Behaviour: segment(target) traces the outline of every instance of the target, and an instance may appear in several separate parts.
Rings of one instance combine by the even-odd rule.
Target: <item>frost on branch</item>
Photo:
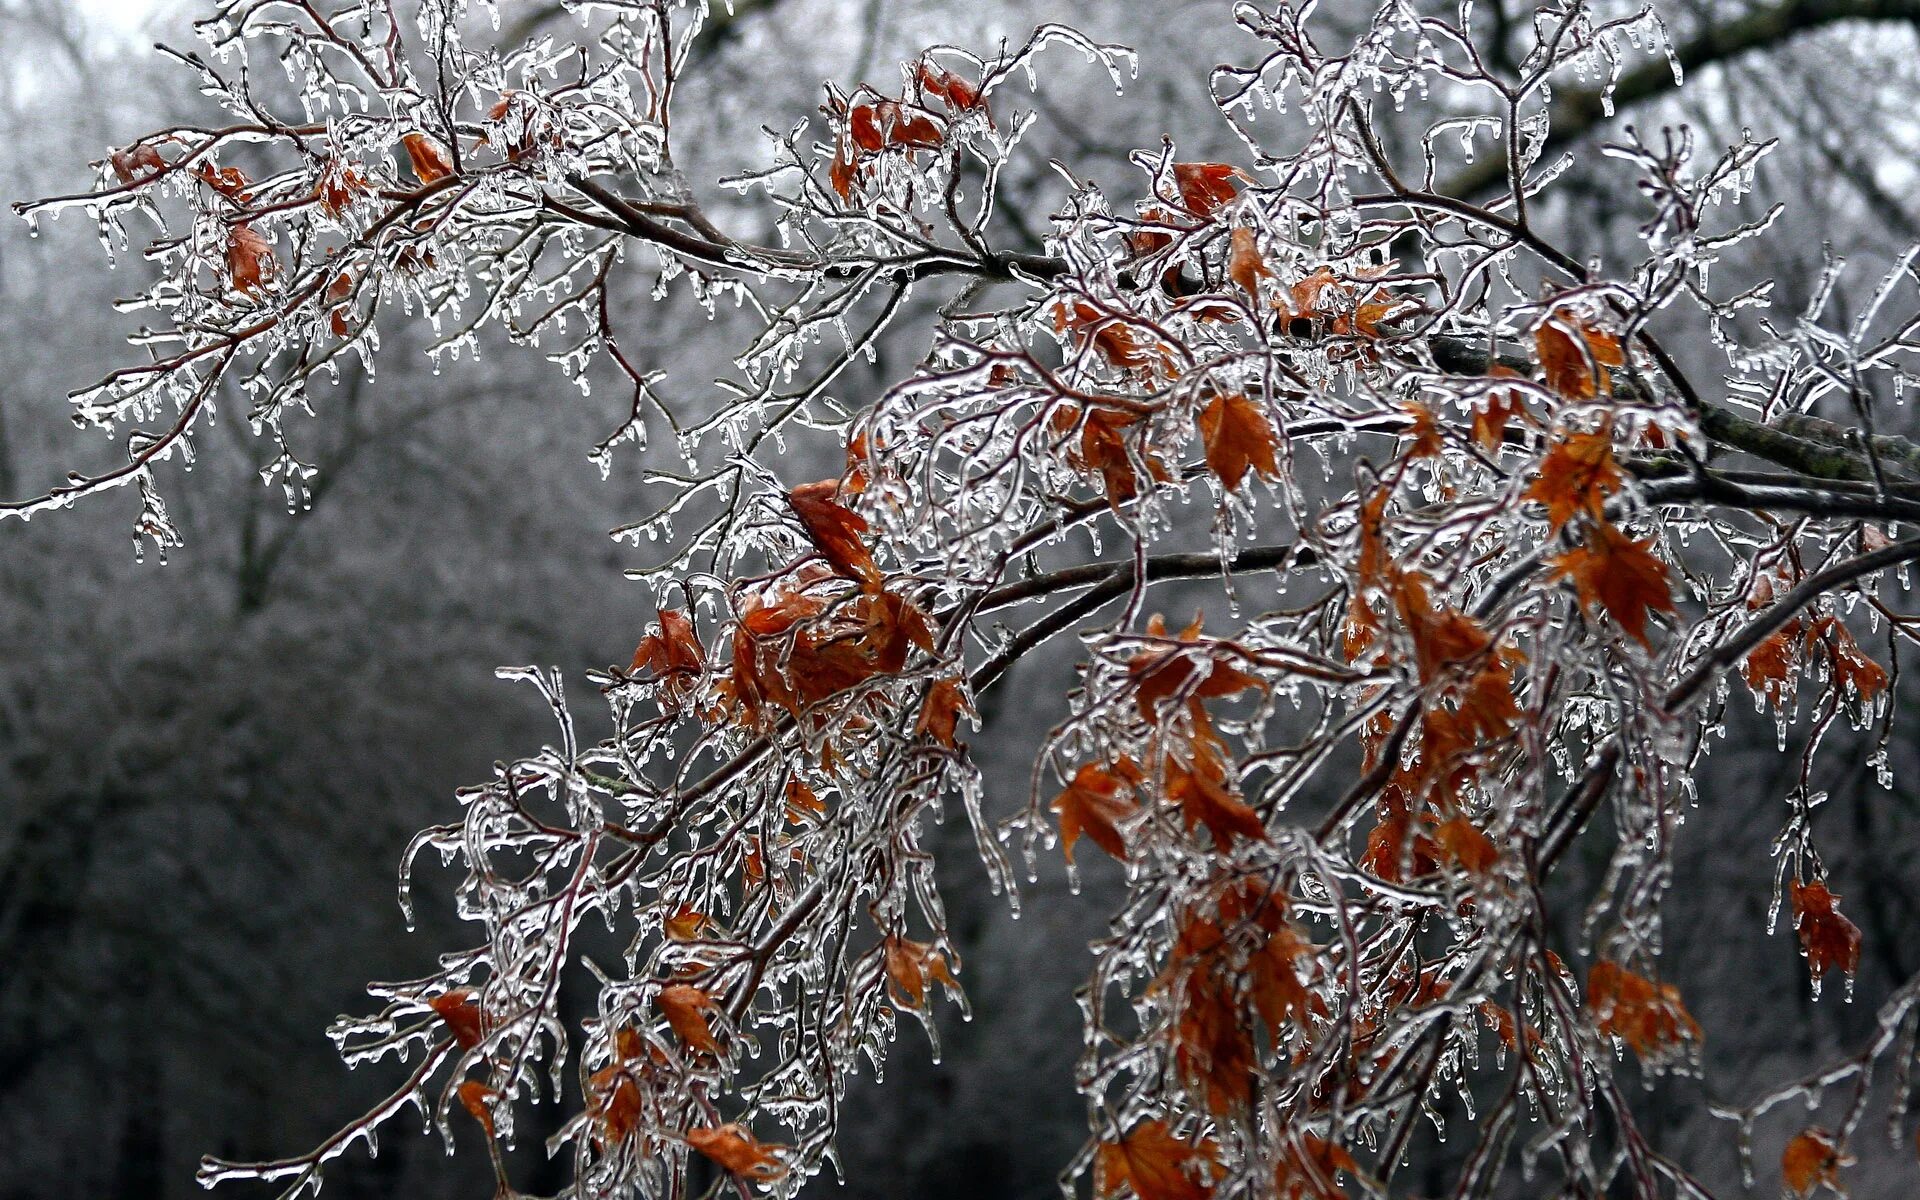
[[[1112,195],[1053,163],[1066,188],[1038,251],[1003,249],[999,187],[1037,119],[1022,96],[1057,59],[1079,55],[1124,84],[1130,56],[1052,25],[988,58],[942,46],[903,66],[896,85],[827,86],[818,116],[774,137],[766,168],[722,182],[767,213],[774,245],[742,240],[711,219],[673,162],[672,99],[709,12],[690,2],[577,3],[577,39],[496,45],[490,6],[349,4],[343,11],[236,0],[202,25],[208,51],[181,57],[233,124],[158,131],[107,157],[93,191],[24,207],[91,214],[112,245],[152,220],[149,357],[75,397],[83,421],[130,433],[128,466],[5,509],[21,517],[134,481],[153,540],[174,543],[154,474],[210,421],[224,382],[236,383],[292,497],[309,473],[280,437],[315,376],[378,360],[380,322],[424,318],[453,358],[496,325],[585,386],[593,363],[627,382],[632,407],[592,457],[666,431],[685,466],[649,475],[669,497],[617,535],[667,548],[634,575],[659,605],[628,666],[598,674],[613,732],[584,741],[551,674],[509,670],[552,708],[557,742],[462,793],[459,819],[415,838],[401,886],[422,854],[465,871],[455,902],[485,936],[422,979],[373,986],[378,1011],[333,1028],[348,1065],[402,1062],[392,1097],[301,1157],[204,1165],[203,1182],[256,1178],[317,1191],[325,1164],[411,1106],[442,1130],[471,1119],[500,1153],[534,1105],[557,1100],[576,1195],[682,1195],[696,1177],[787,1195],[827,1161],[849,1077],[881,1066],[900,1024],[966,1008],[963,965],[935,884],[927,827],[956,809],[1009,899],[1045,853],[1118,859],[1127,889],[1083,994],[1089,1143],[1074,1167],[1100,1195],[1326,1197],[1387,1189],[1440,1095],[1474,1111],[1460,1194],[1486,1194],[1506,1169],[1554,1171],[1573,1195],[1703,1193],[1634,1121],[1626,1082],[1699,1069],[1704,1030],[1662,968],[1662,907],[1700,756],[1738,682],[1804,736],[1802,784],[1786,797],[1776,876],[1814,985],[1855,972],[1863,939],[1824,880],[1806,780],[1825,731],[1842,717],[1889,737],[1904,580],[1920,450],[1875,428],[1875,396],[1907,386],[1915,347],[1910,256],[1842,328],[1829,320],[1830,276],[1792,320],[1762,315],[1767,290],[1713,291],[1712,264],[1770,222],[1730,216],[1768,145],[1703,154],[1685,129],[1621,133],[1605,150],[1645,212],[1639,248],[1616,262],[1575,260],[1542,231],[1564,161],[1546,159],[1554,86],[1615,79],[1625,61],[1666,47],[1656,15],[1540,3],[1509,66],[1490,66],[1470,7],[1444,18],[1393,2],[1344,45],[1299,5],[1236,7],[1253,60],[1213,73],[1213,100],[1245,150],[1240,163],[1190,161],[1170,142],[1136,152],[1136,189]],[[760,326],[704,405],[671,399],[614,329],[608,295],[636,271],[657,291],[743,306]],[[1085,655],[1024,799],[986,795],[967,746],[979,696],[1047,638],[1074,631]],[[1912,1057],[1913,984],[1885,999],[1873,1041],[1834,1068],[1732,1112],[1740,1142],[1780,1099],[1853,1089],[1844,1122],[1797,1138],[1784,1169],[1793,1188],[1837,1179],[1877,1066]],[[846,394],[845,369],[916,316],[926,357],[877,399]],[[1235,602],[1191,622],[1162,617],[1148,591],[1179,577],[1222,581]],[[1478,154],[1504,161],[1505,193],[1480,204],[1446,194],[1439,181]],[[1682,364],[1664,337],[1673,312],[1692,313],[1721,359]],[[837,478],[784,478],[788,438],[845,455]],[[1607,863],[1584,895],[1548,886],[1580,842]],[[294,111],[277,111],[248,81],[276,57],[296,82]],[[595,1016],[570,1028],[561,993],[585,985]],[[616,959],[581,948],[589,920],[623,942]],[[1237,580],[1270,577],[1277,602],[1243,607]],[[1810,416],[1829,396],[1851,408],[1857,428]]]

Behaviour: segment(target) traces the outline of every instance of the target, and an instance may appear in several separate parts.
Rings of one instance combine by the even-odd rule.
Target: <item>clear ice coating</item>
[[[1629,63],[1676,52],[1655,13],[1548,0],[1512,28],[1500,67],[1479,53],[1488,22],[1463,2],[1451,22],[1396,1],[1344,36],[1308,3],[1234,6],[1258,58],[1211,73],[1212,98],[1250,165],[1185,161],[1172,140],[1136,152],[1127,196],[1025,154],[1054,58],[1081,56],[1125,89],[1134,55],[1053,24],[986,57],[943,45],[904,65],[898,86],[829,86],[820,118],[769,133],[768,164],[722,181],[733,216],[756,207],[772,245],[723,230],[673,163],[670,100],[712,11],[697,0],[571,4],[582,32],[499,46],[497,6],[454,0],[307,7],[229,0],[198,27],[212,57],[183,59],[234,125],[161,134],[114,152],[91,193],[23,205],[27,221],[83,211],[110,252],[138,244],[128,218],[157,223],[134,364],[73,396],[76,422],[125,436],[127,464],[0,509],[22,519],[128,483],[140,494],[135,553],[179,546],[158,475],[191,457],[225,384],[273,450],[259,476],[303,509],[315,472],[282,439],[288,411],[326,419],[326,386],[382,354],[376,316],[426,327],[435,371],[472,371],[483,347],[524,347],[619,415],[588,456],[604,480],[627,458],[657,506],[617,528],[660,612],[628,667],[596,673],[613,732],[584,736],[555,671],[503,669],[552,712],[553,744],[500,767],[406,849],[398,885],[411,926],[416,862],[459,867],[454,910],[482,933],[423,978],[371,985],[376,1011],[330,1029],[343,1061],[397,1072],[389,1098],[301,1157],[203,1166],[203,1184],[250,1177],[317,1193],[325,1165],[412,1105],[447,1140],[469,1118],[511,1144],[516,1105],[560,1094],[573,1115],[547,1148],[571,1158],[575,1196],[678,1195],[696,1153],[782,1195],[827,1163],[849,1075],[881,1070],[904,1017],[940,1052],[939,1014],[971,1015],[934,868],[933,829],[964,812],[975,852],[1016,916],[1051,855],[1120,859],[1126,889],[1081,995],[1090,1143],[1074,1167],[1105,1178],[1133,1153],[1183,1154],[1196,1192],[1296,1198],[1342,1174],[1388,1181],[1444,1095],[1474,1140],[1460,1193],[1495,1190],[1519,1119],[1523,1172],[1558,1171],[1575,1195],[1622,1188],[1627,1157],[1600,1132],[1635,1129],[1616,1082],[1629,1055],[1647,1078],[1698,1069],[1701,1032],[1659,967],[1674,846],[1696,804],[1690,773],[1743,685],[1800,754],[1800,780],[1782,798],[1768,930],[1787,912],[1813,974],[1853,967],[1813,830],[1815,755],[1841,719],[1879,739],[1867,762],[1890,788],[1891,677],[1878,648],[1911,631],[1880,595],[1920,550],[1893,539],[1920,451],[1873,430],[1871,397],[1903,398],[1916,344],[1910,251],[1843,314],[1834,258],[1797,314],[1776,317],[1768,285],[1716,293],[1714,265],[1777,217],[1742,209],[1772,142],[1705,150],[1685,128],[1617,131],[1603,155],[1647,213],[1629,261],[1583,263],[1543,239],[1527,215],[1576,164],[1554,136],[1562,108],[1610,114]],[[1082,661],[1020,800],[991,795],[965,748],[980,697],[1057,634],[1077,634]],[[754,326],[710,389],[672,379],[629,336],[634,292]],[[1726,1113],[1742,1139],[1781,1101],[1866,1086],[1882,1057],[1913,1057],[1913,984],[1883,1002],[1870,1045],[1828,1072]],[[1704,397],[1649,330],[1674,305],[1702,313],[1727,364]],[[1001,248],[1002,182],[1017,168],[1063,192],[1020,253]],[[1213,625],[1156,619],[1151,587],[1200,578],[1222,588]],[[1597,824],[1590,893],[1551,915],[1542,883]],[[917,319],[920,361],[874,395],[860,392],[892,333]],[[1693,451],[1711,438],[1801,472],[1743,479]],[[276,56],[301,117],[270,122],[249,71]],[[837,479],[796,488],[781,468],[820,444],[845,465]],[[587,919],[626,939],[606,963],[587,959],[575,936]],[[579,1029],[559,1015],[582,974],[595,992]],[[1474,204],[1435,188],[1454,171],[1494,198]],[[1855,406],[1861,430],[1811,415]]]

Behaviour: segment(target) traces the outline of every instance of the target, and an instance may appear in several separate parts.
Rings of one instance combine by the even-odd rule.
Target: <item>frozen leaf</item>
[[[1583,609],[1604,611],[1628,634],[1651,649],[1645,626],[1650,612],[1675,612],[1665,566],[1652,552],[1653,540],[1634,540],[1603,518],[1592,523],[1583,542],[1553,559],[1555,574],[1573,581]]]

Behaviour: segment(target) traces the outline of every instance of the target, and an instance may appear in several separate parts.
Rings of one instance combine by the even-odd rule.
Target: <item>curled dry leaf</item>
[[[1202,162],[1198,163],[1173,163],[1172,169],[1181,204],[1194,216],[1208,217],[1235,198],[1239,189],[1237,181],[1245,178],[1244,173],[1230,164]]]
[[[1833,968],[1850,975],[1857,971],[1862,945],[1862,933],[1854,923],[1838,911],[1840,897],[1830,891],[1823,881],[1815,880],[1803,885],[1796,879],[1789,879],[1789,887],[1795,929],[1805,953],[1813,979],[1817,981]]]
[[[730,1123],[716,1127],[688,1129],[684,1136],[687,1143],[700,1153],[729,1172],[741,1178],[770,1181],[786,1176],[788,1168],[779,1154],[788,1148],[782,1145],[760,1143],[742,1124]]]
[[[430,136],[421,132],[411,132],[404,135],[402,139],[412,171],[422,185],[431,185],[453,174],[453,166],[444,149]]]
[[[483,1014],[477,999],[471,991],[457,989],[434,996],[427,1003],[449,1029],[457,1046],[463,1050],[471,1050],[480,1044],[484,1036]]]
[[[658,1004],[669,1025],[682,1042],[695,1050],[718,1056],[722,1050],[709,1028],[706,1013],[714,1007],[712,997],[705,991],[689,984],[675,984],[662,989],[658,998]]]

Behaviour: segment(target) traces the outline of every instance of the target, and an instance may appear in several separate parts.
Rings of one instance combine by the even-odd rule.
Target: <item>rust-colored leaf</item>
[[[1688,1046],[1699,1042],[1703,1034],[1682,1003],[1679,993],[1672,985],[1656,983],[1606,959],[1595,963],[1588,979],[1588,1006],[1597,1019],[1597,1027],[1602,1036],[1618,1036],[1644,1060],[1656,1062],[1684,1052]]]
[[[658,998],[658,1004],[669,1025],[682,1042],[694,1049],[716,1056],[720,1054],[720,1046],[713,1036],[705,1014],[714,1005],[711,996],[702,989],[686,984],[675,984],[662,989]]]
[[[1846,1195],[1838,1177],[1838,1172],[1855,1161],[1842,1151],[1831,1132],[1823,1128],[1814,1127],[1801,1132],[1788,1142],[1781,1159],[1783,1181],[1791,1192],[1798,1197],[1809,1197],[1823,1185],[1837,1195]]]
[[[1527,499],[1537,501],[1546,507],[1550,525],[1558,531],[1576,516],[1583,514],[1600,519],[1606,499],[1618,492],[1625,480],[1613,457],[1611,428],[1603,428],[1598,432],[1570,434],[1556,441],[1541,461],[1537,475],[1525,495]]]
[[[1273,273],[1266,263],[1258,248],[1258,240],[1254,230],[1241,225],[1232,231],[1229,261],[1229,277],[1257,303],[1259,296],[1259,279],[1273,277]]]
[[[403,136],[402,141],[408,156],[412,171],[422,185],[430,185],[453,174],[453,167],[445,151],[433,138],[422,132],[411,132]]]
[[[836,501],[837,481],[821,481],[796,488],[787,493],[788,501],[814,546],[839,574],[877,588],[882,577],[861,537],[870,528],[865,519]]]
[[[1485,449],[1492,452],[1504,444],[1507,432],[1516,417],[1524,417],[1526,412],[1520,391],[1516,387],[1491,390],[1485,398],[1484,406],[1475,410],[1472,426],[1472,437]],[[1489,371],[1491,377],[1511,377],[1517,375],[1512,369],[1496,364]]]
[[[165,170],[168,164],[152,144],[141,142],[122,150],[113,151],[109,156],[109,162],[121,184],[128,185],[147,181]]]
[[[1272,425],[1264,411],[1245,396],[1236,392],[1219,392],[1199,414],[1198,422],[1208,467],[1229,490],[1237,490],[1250,469],[1271,481],[1280,475],[1276,459],[1277,439]]]
[[[1213,1191],[1213,1182],[1221,1173],[1216,1145],[1208,1138],[1190,1141],[1175,1135],[1165,1120],[1153,1119],[1141,1122],[1116,1142],[1105,1142],[1098,1148],[1095,1164],[1095,1190],[1101,1197],[1114,1197],[1127,1188],[1140,1200],[1208,1200]]]
[[[704,651],[688,612],[676,609],[664,609],[659,611],[659,623],[638,644],[629,669],[635,673],[646,671],[661,685],[663,694],[676,701],[683,700],[692,690],[705,668]]]
[[[1838,911],[1840,897],[1831,892],[1823,881],[1815,880],[1803,885],[1796,879],[1790,879],[1789,884],[1795,929],[1806,955],[1812,977],[1817,981],[1828,971],[1836,968],[1850,976],[1858,969],[1863,934],[1854,923]]]
[[[481,1126],[489,1139],[497,1137],[491,1104],[501,1096],[498,1090],[476,1080],[468,1080],[461,1083],[455,1091],[462,1106]]]
[[[888,936],[884,946],[884,965],[889,984],[889,995],[899,1007],[913,1009],[925,1008],[929,978],[939,982],[951,991],[958,992],[959,984],[949,967],[944,952],[927,945],[897,936]]]
[[[276,274],[278,265],[269,240],[250,224],[242,223],[232,226],[228,231],[226,257],[229,279],[235,290],[251,295],[258,295]]]
[[[684,1136],[691,1147],[724,1169],[739,1177],[760,1180],[774,1180],[785,1176],[789,1169],[778,1153],[787,1149],[784,1145],[760,1143],[744,1126],[737,1123],[729,1123],[718,1127],[689,1129]]]
[[[952,748],[956,746],[956,729],[961,713],[973,714],[973,709],[960,682],[954,679],[941,679],[930,687],[923,702],[915,728],[916,735],[930,737],[937,743]]]
[[[484,1036],[483,1013],[473,992],[463,989],[454,989],[432,997],[427,1003],[449,1029],[457,1046],[463,1050],[471,1050],[480,1044]]]
[[[1558,309],[1535,332],[1535,351],[1547,388],[1566,399],[1585,400],[1611,390],[1605,368],[1624,366],[1626,360],[1619,340],[1613,335],[1582,321],[1566,309]]]
[[[1647,616],[1653,611],[1675,612],[1665,566],[1651,551],[1652,539],[1634,540],[1604,519],[1595,522],[1583,543],[1552,559],[1556,576],[1573,581],[1583,610],[1602,610],[1630,635],[1651,649],[1646,630]]]
[[[1474,875],[1486,875],[1498,861],[1498,850],[1488,836],[1464,814],[1457,814],[1438,826],[1433,835],[1436,843],[1454,863]]]
[[[1195,216],[1207,217],[1232,200],[1238,193],[1238,179],[1245,178],[1244,173],[1228,163],[1174,163],[1172,169],[1182,205]]]
[[[666,934],[670,939],[681,941],[695,940],[704,936],[711,925],[710,918],[684,902],[673,914],[665,918],[663,923]]]
[[[1065,789],[1052,801],[1051,808],[1059,817],[1063,851],[1067,861],[1072,863],[1075,843],[1083,834],[1111,856],[1122,861],[1127,860],[1127,849],[1117,825],[1136,811],[1135,804],[1121,796],[1128,785],[1119,774],[1094,764],[1083,764]]]

